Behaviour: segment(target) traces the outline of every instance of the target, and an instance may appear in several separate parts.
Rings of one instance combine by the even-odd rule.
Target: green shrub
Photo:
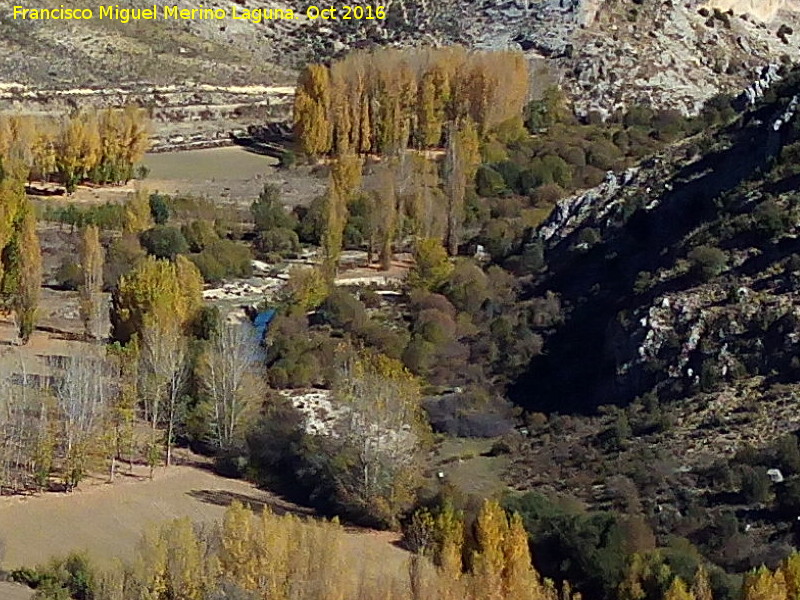
[[[297,232],[301,242],[314,245],[320,245],[325,222],[324,212],[325,204],[325,199],[322,195],[313,200],[309,207],[295,207],[295,214],[299,221]]]
[[[340,288],[334,288],[320,307],[320,311],[330,325],[336,328],[352,332],[360,331],[364,326],[368,319],[365,305],[357,298],[349,292]]]
[[[594,166],[589,165],[576,170],[572,183],[573,187],[585,188],[595,187],[601,184],[605,178],[605,172]]]
[[[704,282],[709,281],[720,274],[726,268],[727,257],[724,251],[717,248],[708,246],[698,246],[690,251],[688,255],[692,272],[697,279]]]
[[[191,252],[197,253],[201,252],[210,244],[219,239],[218,235],[212,224],[206,221],[193,221],[187,225],[182,226],[181,231],[185,238]]]
[[[741,482],[741,493],[745,502],[750,503],[761,503],[768,502],[772,496],[771,481],[763,467],[759,467],[739,466],[739,475]]]
[[[265,231],[277,228],[283,228],[294,229],[296,222],[293,214],[286,211],[280,201],[280,190],[277,186],[270,184],[266,184],[263,189],[258,198],[251,206],[251,211],[255,226],[256,231]]]
[[[534,206],[551,206],[556,204],[560,199],[564,198],[567,194],[566,190],[557,184],[553,183],[543,185],[534,190],[531,195],[531,201]]]
[[[104,265],[104,282],[106,287],[112,288],[116,286],[120,278],[128,273],[136,267],[138,263],[146,257],[146,252],[142,247],[137,236],[133,234],[124,234],[123,236],[115,240],[111,243],[106,254],[106,259]]]
[[[297,159],[296,155],[293,151],[289,150],[284,150],[279,157],[278,167],[282,169],[291,169],[296,165]]]
[[[496,197],[508,191],[503,176],[495,170],[487,165],[481,165],[478,169],[476,177],[476,185],[477,193],[483,197]]]
[[[541,185],[555,183],[563,187],[568,186],[572,179],[572,169],[560,156],[549,154],[541,158],[534,159],[531,163],[529,171],[533,175],[536,186]]]
[[[195,263],[206,282],[219,282],[225,278],[236,277],[249,277],[252,273],[252,257],[249,249],[245,246],[234,241],[221,239],[213,242],[200,253],[189,257]]]
[[[154,221],[158,225],[163,225],[169,220],[170,213],[167,201],[168,201],[168,197],[157,193],[152,193],[149,198],[149,203],[151,215]]]
[[[492,166],[494,170],[501,175],[506,188],[521,194],[526,193],[520,188],[521,182],[520,178],[521,172],[521,168],[515,163],[511,161],[503,161]]]
[[[218,329],[220,322],[220,312],[217,306],[203,305],[198,311],[191,324],[192,335],[197,339],[208,340],[212,339]]]
[[[80,265],[73,256],[65,256],[55,275],[57,284],[64,289],[74,291],[78,289],[83,283],[83,272]]]
[[[775,237],[784,233],[790,225],[790,220],[785,212],[774,200],[768,199],[760,204],[753,213],[753,222],[757,231],[770,238]]]
[[[182,254],[188,252],[189,246],[186,239],[178,228],[163,225],[159,225],[141,233],[139,239],[142,246],[148,253],[158,258],[163,258],[174,259],[178,254]]]
[[[65,225],[70,225],[72,229],[81,228],[87,225],[95,225],[102,230],[121,230],[124,222],[124,208],[122,204],[108,202],[102,205],[88,206],[55,204],[47,203],[42,211],[41,218],[46,221],[55,222]]]
[[[63,558],[52,559],[49,564],[36,567],[35,569],[25,568],[15,570],[10,573],[9,579],[29,586],[37,590],[35,597],[44,600],[92,600],[95,596],[95,579],[94,570],[84,554],[72,553]]]
[[[587,162],[586,154],[582,148],[575,146],[568,146],[562,150],[559,154],[565,161],[573,166],[578,167],[586,166]]]
[[[640,271],[634,283],[633,290],[635,294],[641,294],[650,290],[656,281],[652,274],[646,271]]]
[[[626,127],[635,127],[637,126],[649,128],[651,125],[654,115],[653,111],[650,107],[643,105],[635,105],[628,110],[623,119],[623,122]]]
[[[370,318],[358,333],[359,338],[363,340],[366,345],[375,349],[386,356],[399,360],[401,358],[409,340],[408,334],[406,330],[398,331],[391,329]]]
[[[282,228],[277,228],[259,232],[255,241],[255,247],[258,252],[264,255],[269,254],[277,254],[284,256],[295,254],[300,251],[300,244],[298,236],[292,229]]]
[[[792,434],[787,434],[779,439],[775,444],[775,457],[783,473],[791,475],[800,474],[800,448],[798,448],[798,440],[796,435]]]
[[[584,228],[579,232],[577,240],[578,244],[584,244],[589,247],[591,247],[597,244],[602,241],[602,237],[600,233],[597,229],[589,227],[590,228]]]
[[[382,296],[373,290],[369,289],[361,290],[359,297],[366,307],[372,309],[376,309],[381,307],[382,301]]]
[[[603,140],[592,143],[588,150],[586,160],[587,164],[602,170],[607,171],[615,168],[617,162],[622,156],[622,152],[612,143],[608,141]]]
[[[456,265],[447,282],[444,292],[447,297],[458,310],[466,312],[472,315],[477,315],[485,302],[491,295],[491,290],[487,275],[481,268],[470,259],[462,259],[457,261]]]
[[[608,512],[582,512],[557,499],[551,499],[539,493],[529,493],[522,496],[510,497],[505,503],[506,509],[521,515],[529,535],[535,567],[543,576],[560,581],[568,580],[575,590],[585,596],[615,598],[624,575],[630,541],[624,524],[619,516]]]
[[[652,126],[658,139],[667,142],[672,142],[680,138],[684,132],[687,123],[685,118],[680,111],[673,109],[662,109],[657,111],[653,119]]]
[[[448,258],[447,253],[440,240],[432,238],[419,241],[415,250],[415,263],[408,274],[408,282],[412,289],[423,289],[432,291],[444,284],[451,272],[453,267]]]

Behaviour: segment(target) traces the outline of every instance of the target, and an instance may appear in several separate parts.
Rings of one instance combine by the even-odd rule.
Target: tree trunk
[[[171,466],[172,448],[172,438],[174,426],[172,420],[171,418],[168,428],[166,450],[166,456],[165,463],[167,467]]]

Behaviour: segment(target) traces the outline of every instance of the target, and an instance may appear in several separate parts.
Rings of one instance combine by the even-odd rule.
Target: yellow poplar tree
[[[147,315],[158,315],[154,325],[165,330],[172,330],[176,324],[184,328],[188,326],[197,313],[202,304],[202,277],[194,264],[183,256],[178,256],[175,262],[148,257],[126,276],[121,278],[118,286],[112,296],[112,323],[115,339],[126,343],[134,333],[142,333]]]
[[[774,573],[764,566],[747,575],[744,582],[742,593],[742,600],[783,600],[788,597],[788,590],[786,581],[783,574],[780,569]]]
[[[42,280],[42,259],[38,236],[36,232],[36,218],[31,207],[25,206],[19,234],[19,247],[18,279],[17,288],[12,301],[18,328],[18,334],[23,344],[28,341],[35,328],[37,308],[39,299]]]
[[[143,535],[138,545],[136,556],[134,560],[133,574],[139,585],[139,600],[160,600],[165,597],[169,587],[167,570],[168,550],[160,531],[154,528],[150,528]]]
[[[436,290],[444,283],[453,271],[453,266],[448,258],[447,253],[439,239],[429,238],[417,242],[414,254],[415,263],[408,273],[408,283],[412,289],[424,289],[430,291]]]
[[[464,544],[464,528],[463,515],[456,511],[451,502],[446,502],[436,518],[435,523],[437,534],[437,553],[434,558],[446,579],[460,580],[463,568],[462,561],[462,556]]]
[[[398,219],[397,196],[394,165],[384,164],[378,172],[378,188],[376,192],[375,222],[378,241],[378,254],[382,270],[389,270],[393,255],[393,245]]]
[[[787,587],[789,600],[800,600],[800,553],[795,551],[783,561],[780,568],[785,580]]]
[[[309,65],[304,69],[299,78],[294,104],[294,125],[296,137],[300,143],[302,152],[310,156],[318,156],[330,152],[332,141],[331,105],[331,81],[329,69],[323,65]]]
[[[472,565],[472,571],[475,577],[475,586],[480,598],[487,600],[504,600],[504,573],[506,562],[504,547],[504,543],[508,530],[508,522],[505,512],[498,502],[494,500],[486,500],[483,505],[478,515],[475,534],[478,550],[473,554]]]
[[[102,151],[101,142],[96,115],[86,112],[82,112],[71,115],[62,128],[57,142],[56,161],[56,166],[68,193],[72,193],[78,183],[85,179],[90,171],[99,163]]]
[[[132,233],[137,234],[148,229],[153,226],[153,221],[149,203],[149,192],[144,188],[138,187],[134,192],[128,195],[124,206],[123,229],[124,233]]]
[[[541,581],[539,575],[533,567],[528,542],[528,536],[523,524],[521,516],[515,513],[510,519],[507,532],[503,541],[503,548],[505,563],[505,568],[503,572],[503,581],[506,598],[510,600],[542,600],[543,593]]]
[[[711,585],[709,579],[708,572],[705,567],[701,564],[697,569],[694,576],[691,588],[691,592],[695,600],[713,600]]]
[[[224,576],[248,590],[257,590],[258,578],[257,565],[253,551],[254,525],[252,513],[238,501],[234,501],[226,512],[223,521],[221,547],[219,559],[221,571]]]
[[[666,593],[665,592],[664,600],[694,600],[694,597],[687,587],[684,581],[679,577],[675,577],[672,582]]]
[[[205,547],[196,537],[191,520],[187,518],[175,520],[162,530],[162,538],[167,549],[166,572],[166,584],[168,597],[176,600],[203,600],[206,596],[204,582],[204,560]]]
[[[468,117],[461,126],[451,124],[448,137],[444,168],[444,178],[447,200],[447,220],[446,241],[447,249],[451,256],[456,255],[461,239],[464,214],[466,193],[469,186],[473,185],[477,167],[480,163],[480,156],[478,134],[474,121]]]
[[[325,226],[322,238],[323,256],[323,271],[328,280],[333,280],[337,272],[344,236],[344,230],[347,219],[347,207],[361,183],[362,171],[362,160],[354,154],[346,154],[338,158],[332,165],[328,192],[326,196],[325,211]]]

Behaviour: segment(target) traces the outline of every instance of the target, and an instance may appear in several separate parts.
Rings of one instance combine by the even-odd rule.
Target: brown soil
[[[4,600],[28,600],[33,596],[34,591],[19,584],[6,582],[0,582],[0,597]]]

